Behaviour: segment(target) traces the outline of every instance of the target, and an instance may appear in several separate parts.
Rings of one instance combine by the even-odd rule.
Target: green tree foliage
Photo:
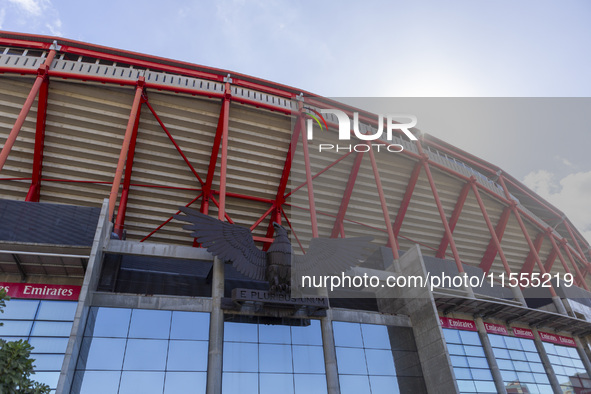
[[[8,342],[0,339],[0,394],[46,394],[50,393],[50,389],[47,385],[36,382],[30,379],[31,374],[33,374],[34,364],[33,366],[34,359],[30,359],[30,353],[33,348],[27,341],[23,340]],[[2,288],[0,291],[0,313],[5,306],[5,300],[10,299]]]

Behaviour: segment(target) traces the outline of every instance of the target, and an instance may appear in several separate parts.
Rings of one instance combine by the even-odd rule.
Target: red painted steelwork
[[[116,201],[119,192],[119,188],[128,152],[132,137],[134,127],[141,102],[144,86],[142,76],[137,82],[135,94],[122,146],[110,194],[109,203],[109,221],[112,221]]]
[[[182,150],[166,127],[161,119],[157,114],[154,109],[147,100],[145,103],[163,130],[167,135],[175,147],[176,149],[201,185],[203,187],[204,183],[201,178],[188,159]]]
[[[369,154],[375,181],[382,209],[383,214],[388,236],[388,243],[392,250],[394,259],[399,259],[398,245],[393,230],[383,188],[373,150],[370,144]]]
[[[49,78],[45,75],[43,79],[43,82],[40,88],[37,107],[37,116],[34,153],[32,175],[32,181],[27,195],[25,201],[38,202],[40,197],[43,158],[46,122],[49,86]]]
[[[47,77],[47,72],[56,53],[56,50],[51,50],[48,54],[46,59],[39,69],[37,71],[37,76],[33,85],[24,103],[12,129],[8,136],[0,153],[0,171],[1,171],[11,150],[31,108],[36,96]]]
[[[362,161],[364,152],[361,152],[356,155],[349,177],[343,196],[335,222],[331,234],[331,238],[336,238],[340,234],[344,239],[344,227],[343,222],[350,200],[355,184],[356,180]]]
[[[225,86],[225,92],[226,92],[223,103],[222,131],[220,171],[220,189],[219,187],[220,197],[218,211],[218,219],[223,221],[226,216],[225,208],[226,196],[226,185],[227,167],[228,145],[229,111],[229,107],[231,95],[230,84],[227,82]]]
[[[423,165],[422,161],[418,161],[415,165],[409,179],[404,196],[399,207],[393,227],[393,231],[396,238],[398,238],[405,216],[407,211],[418,179]]]
[[[545,262],[544,267],[547,272],[550,272],[552,268],[557,256],[557,250],[559,249],[553,246],[550,252],[547,257]]]
[[[579,258],[582,262],[583,260],[587,266],[586,268],[588,269],[590,264],[585,255],[577,240],[577,238],[574,233],[569,223],[565,220],[563,220],[563,224],[564,224],[571,238],[572,239],[579,254]]]
[[[491,239],[484,254],[479,267],[485,271],[488,272],[492,266],[492,265],[497,253],[497,249],[493,240],[491,236]],[[510,217],[511,211],[510,207],[505,207],[499,219],[495,228],[495,233],[499,241],[502,241],[503,236]]]
[[[114,232],[122,239],[123,232],[130,186],[132,172],[138,131],[141,114],[141,105],[147,101],[144,96],[140,101],[135,118],[131,139],[125,163],[125,171],[123,185],[119,202],[115,225],[114,226]]]
[[[530,251],[519,273],[524,273],[531,274],[535,265],[535,259],[533,253]],[[534,242],[535,249],[539,256],[540,249],[543,243],[545,233],[543,232],[538,233]]]
[[[506,273],[510,276],[511,272],[509,265],[505,256],[502,248],[501,243],[498,237],[486,210],[484,203],[477,188],[475,184],[475,178],[470,184],[475,196],[489,231],[497,252],[498,253]],[[484,272],[488,272],[488,270]]]
[[[571,263],[571,264],[575,270],[578,279],[579,285],[580,286],[582,285],[585,289],[585,290],[589,291],[589,289],[582,274],[581,273],[572,254],[570,250],[567,246],[567,244],[563,244],[564,248]],[[559,258],[560,256],[560,250],[559,252]],[[565,269],[566,271],[566,266]]]
[[[150,233],[139,241],[139,242],[143,242],[167,224],[173,219],[173,216],[169,218]],[[192,200],[187,204],[186,203],[185,207],[189,207],[191,205],[201,197],[203,193],[200,193],[199,195]],[[176,215],[180,214],[181,212],[180,210],[176,212]]]
[[[311,167],[307,139],[305,133],[301,132],[302,142],[302,146],[304,157],[305,168],[307,184],[308,196],[310,211],[311,228],[312,232],[312,237],[317,238],[318,236],[318,226],[316,212],[315,202],[313,188],[313,181],[311,171]],[[303,131],[304,124],[303,119],[300,123],[302,130]]]
[[[465,183],[461,190],[457,201],[449,221],[450,231],[451,229],[452,235],[459,218],[462,210],[468,195],[470,188],[474,186],[475,178],[470,182]],[[449,242],[447,235],[448,234],[444,234],[435,257],[444,258]],[[475,193],[478,193],[478,190],[476,189]]]

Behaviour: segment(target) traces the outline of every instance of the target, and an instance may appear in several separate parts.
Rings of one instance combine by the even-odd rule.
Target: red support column
[[[129,147],[125,164],[125,171],[123,185],[119,202],[118,210],[114,227],[114,232],[122,239],[127,206],[132,172],[137,137],[141,112],[141,105],[146,102],[145,97],[142,97],[136,115]]]
[[[219,205],[218,208],[218,218],[221,222],[225,219],[226,187],[227,165],[228,138],[229,128],[229,109],[231,94],[230,83],[226,81],[225,88],[225,95],[223,103],[223,107],[222,132],[221,148],[220,175]]]
[[[356,180],[362,161],[364,152],[356,153],[356,157],[351,170],[346,188],[343,195],[340,206],[339,211],[332,230],[331,238],[336,238],[340,233],[340,235],[344,234],[344,227],[343,223],[344,219],[350,200],[355,184]]]
[[[558,248],[557,248],[553,246],[552,250],[551,250],[546,259],[546,262],[544,263],[545,271],[550,272],[557,257],[558,252]]]
[[[429,166],[428,162],[429,160],[428,155],[424,153],[421,144],[417,141],[417,146],[421,154],[424,158],[423,167],[427,176],[433,196],[437,206],[444,229],[446,235],[449,241],[450,247],[459,273],[463,273],[464,271],[461,260],[454,241],[452,233],[447,220],[446,215],[444,210],[440,199],[438,195],[437,189],[431,172]]]
[[[519,273],[526,273],[531,274],[535,265],[535,261],[534,254],[530,251]],[[535,250],[538,255],[543,243],[544,233],[540,231],[536,237],[534,241]]]
[[[132,137],[137,115],[141,102],[144,86],[144,77],[140,77],[135,90],[135,94],[123,142],[113,182],[110,194],[109,203],[109,221],[113,220],[113,215],[123,172],[128,152]]]
[[[479,267],[488,272],[492,265],[497,253],[497,249],[493,240],[491,236],[491,239],[481,261]],[[503,211],[495,228],[495,233],[500,243],[501,242],[507,225],[510,217],[511,211],[511,207],[506,207]]]
[[[11,150],[31,108],[36,96],[45,80],[50,66],[56,54],[56,50],[52,49],[48,54],[46,59],[37,72],[37,76],[29,94],[27,97],[11,131],[8,136],[0,153],[0,171],[2,170],[4,165]]]
[[[373,151],[371,144],[368,144],[369,148],[369,154],[370,158],[375,181],[382,209],[387,231],[388,237],[388,243],[392,249],[394,258],[396,261],[399,257],[398,248],[398,244],[394,235],[394,234],[384,193],[378,168]]]
[[[49,79],[45,74],[39,93],[37,111],[37,117],[35,138],[34,157],[33,161],[32,178],[31,184],[27,195],[25,201],[39,202],[42,172],[42,168],[44,144],[47,109],[48,101]]]
[[[306,133],[300,132],[302,139],[302,147],[304,156],[304,160],[306,173],[308,196],[309,203],[311,224],[312,236],[313,238],[317,238],[319,236],[318,232],[318,228],[316,212],[315,201],[313,190],[313,181],[312,177],[311,168],[310,158]],[[301,128],[305,127],[304,126],[303,118],[301,122]]]
[[[563,247],[566,252],[571,264],[575,270],[579,284],[583,286],[585,290],[589,291],[589,289],[579,269],[573,256],[568,247],[567,243],[566,242],[563,246]],[[559,251],[559,255],[560,257],[560,253]]]
[[[449,225],[452,235],[458,221],[469,191],[473,184],[474,180],[472,180],[464,184],[460,193],[457,201],[449,221]],[[449,244],[449,240],[446,233],[441,240],[436,256],[436,257],[441,258],[445,258],[445,253]]]
[[[423,161],[418,161],[415,165],[412,172],[407,185],[406,189],[405,194],[402,200],[395,219],[393,226],[393,231],[396,238],[398,238],[400,231],[402,225],[408,208],[418,179],[423,165]]]
[[[211,189],[218,157],[220,145],[222,141],[224,133],[224,124],[227,129],[229,114],[229,101],[231,97],[230,93],[229,84],[226,85],[226,94],[223,99],[220,111],[220,114],[212,148],[206,181],[203,185],[203,198],[202,198],[200,211],[205,214],[208,214],[209,204],[209,200],[211,199],[212,191]]]
[[[565,220],[563,220],[563,224],[564,224],[571,238],[572,239],[579,254],[579,258],[583,261],[584,261],[586,265],[585,272],[583,275],[583,278],[588,271],[589,271],[590,265],[589,261],[585,255],[573,231],[569,223]]]

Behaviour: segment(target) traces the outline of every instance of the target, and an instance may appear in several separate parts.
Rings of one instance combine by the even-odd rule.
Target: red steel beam
[[[464,271],[460,257],[450,228],[448,223],[444,209],[438,194],[434,179],[430,170],[429,165],[428,155],[424,153],[420,142],[417,142],[417,146],[421,155],[423,155],[423,167],[427,176],[430,187],[444,228],[445,233],[449,241],[449,244],[459,273],[463,273]]]
[[[166,221],[161,224],[154,230],[146,236],[139,241],[139,242],[143,242],[147,239],[149,238],[155,233],[167,224],[174,218],[174,214],[173,216],[169,217]],[[187,204],[186,203],[185,207],[189,207],[191,205],[201,197],[203,193],[200,193],[199,195],[192,200]],[[181,213],[180,209],[179,211],[177,211],[175,215],[177,215]]]
[[[335,238],[340,234],[343,238],[344,232],[344,226],[343,222],[351,197],[355,184],[356,180],[362,161],[364,152],[356,153],[356,157],[350,172],[348,181],[343,195],[337,216],[335,220],[331,235],[331,238]]]
[[[204,183],[201,178],[188,159],[182,150],[166,127],[161,119],[157,114],[154,109],[149,102],[150,101],[145,101],[145,103],[159,124],[163,130],[167,135],[175,147],[177,151],[181,156],[194,175],[203,187]]]
[[[37,108],[37,117],[35,137],[34,153],[32,175],[32,181],[28,192],[25,201],[38,202],[40,198],[40,193],[42,173],[42,169],[44,145],[47,112],[49,85],[49,78],[45,75],[39,91],[39,94]]]
[[[491,239],[484,254],[479,267],[485,271],[488,272],[492,266],[494,260],[497,254],[497,249],[493,240],[491,236]],[[500,242],[504,236],[504,232],[508,223],[510,217],[511,211],[511,207],[505,207],[498,221],[495,229],[495,233]]]
[[[388,243],[392,250],[394,259],[396,260],[399,259],[399,255],[398,251],[399,247],[394,234],[386,201],[385,196],[380,177],[378,168],[372,148],[369,143],[369,154],[375,181],[386,226],[388,237]]]
[[[567,231],[572,239],[579,254],[579,258],[583,261],[584,261],[587,266],[588,269],[589,265],[589,261],[586,257],[572,229],[569,223],[564,219],[563,222],[564,226],[566,227]]]
[[[0,171],[1,171],[23,125],[35,99],[40,89],[47,77],[47,72],[56,54],[56,50],[52,49],[48,54],[44,62],[37,71],[37,76],[33,85],[18,116],[12,129],[8,136],[0,153]]]
[[[550,234],[549,237],[553,247],[553,250],[555,250],[556,254],[560,261],[566,273],[571,274],[572,276],[572,274],[560,250],[560,248]],[[564,246],[564,243],[562,243],[562,246]]]
[[[461,190],[455,206],[451,216],[449,220],[449,225],[452,235],[458,221],[469,192],[474,182],[468,182],[464,184]],[[441,241],[437,252],[435,257],[441,258],[445,258],[445,253],[449,243],[449,239],[445,233]],[[477,188],[475,192],[476,193],[478,192]]]
[[[415,165],[411,174],[406,188],[405,193],[398,210],[393,226],[393,231],[396,238],[398,238],[403,222],[411,200],[418,179],[423,165],[422,161],[418,161]]]
[[[589,289],[585,281],[583,276],[580,271],[572,254],[566,243],[563,246],[571,263],[571,264],[574,268],[578,279],[579,285],[582,285],[585,289],[585,290],[589,291]],[[559,252],[559,258],[560,256],[560,250]]]
[[[534,254],[530,251],[519,273],[524,273],[531,274],[535,265],[535,259]],[[536,237],[534,241],[535,251],[539,254],[544,238],[544,232],[539,232]],[[545,263],[544,266],[545,268]]]
[[[143,94],[144,84],[144,78],[140,77],[137,84],[128,122],[125,133],[117,166],[110,194],[109,203],[109,221],[112,220],[119,189],[128,152],[132,137],[138,111],[141,104],[141,99]]]
[[[544,265],[546,272],[550,272],[557,257],[558,252],[557,254],[558,249],[553,246],[551,250],[546,259],[546,261]]]
[[[220,167],[220,175],[218,217],[220,221],[224,221],[226,214],[225,210],[226,198],[226,188],[227,166],[229,122],[229,108],[231,96],[230,84],[226,81],[225,88],[225,92],[226,92],[223,103],[222,133]]]
[[[118,210],[114,227],[114,232],[122,239],[123,232],[130,187],[137,137],[139,127],[139,123],[141,115],[141,105],[146,102],[145,97],[142,97],[136,115],[126,161],[125,162],[125,171],[123,185],[119,202]]]

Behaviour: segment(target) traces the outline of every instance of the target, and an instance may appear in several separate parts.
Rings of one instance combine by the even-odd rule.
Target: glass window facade
[[[460,393],[495,393],[497,392],[489,366],[479,337],[477,332],[457,330],[444,328],[443,331],[458,387]]]
[[[224,323],[223,375],[222,388],[223,393],[239,393],[243,394],[260,393],[323,394],[327,393],[321,329],[319,320],[311,320],[309,326],[294,326],[228,322]]]
[[[333,328],[341,393],[345,394],[380,393],[400,393],[396,375],[396,369],[387,326],[342,322],[333,322]]]
[[[32,379],[49,385],[53,390],[56,388],[76,310],[77,302],[73,301],[31,300],[27,299],[13,299],[6,302],[6,307],[1,315],[0,338],[10,342],[21,339],[27,340],[34,348],[31,354],[35,367]]]
[[[534,343],[532,339],[521,338],[492,334],[488,334],[498,366],[506,388],[508,392],[539,393],[547,393],[551,394],[553,392],[547,375]]]
[[[90,394],[99,393],[109,393],[130,394],[134,393],[153,394],[162,394],[186,392],[205,393],[209,329],[209,313],[96,307],[92,307],[90,311],[82,343],[73,384],[72,393]]]
[[[588,376],[576,348],[558,345],[545,342],[543,344],[546,351],[555,374],[564,393],[576,393],[591,392],[591,381]]]

